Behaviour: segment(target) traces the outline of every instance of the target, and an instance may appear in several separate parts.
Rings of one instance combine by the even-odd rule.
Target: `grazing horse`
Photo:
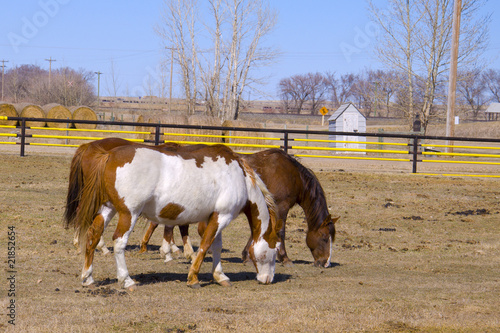
[[[71,163],[69,187],[66,200],[67,202],[64,217],[67,225],[73,225],[76,217],[76,212],[80,201],[81,191],[91,170],[94,156],[102,149],[108,151],[116,147],[121,146],[131,145],[143,147],[151,147],[151,146],[138,143],[119,138],[107,138],[99,140],[93,141],[87,144],[81,145],[76,151]],[[178,250],[175,245],[165,241],[165,239],[171,239],[173,230],[169,227],[165,227],[163,243],[159,251],[171,259],[170,253]],[[186,235],[183,234],[184,248],[184,253],[186,257],[193,260],[196,256],[186,232]],[[168,151],[174,151],[182,146],[174,142],[169,142],[155,147],[158,149]],[[109,253],[109,252],[102,237],[97,245],[98,249],[102,250],[103,254]],[[76,248],[78,246],[78,234],[76,232],[73,242]],[[203,147],[199,145],[192,145],[189,149],[194,150]],[[182,232],[188,229],[188,225],[178,226]],[[143,248],[140,252],[144,252]],[[104,227],[106,229],[107,223]]]
[[[79,201],[76,207],[67,208],[65,217],[71,217],[65,222],[74,224],[78,232],[81,244],[85,244],[86,248],[82,278],[84,286],[92,284],[93,256],[97,244],[105,227],[117,212],[119,217],[113,238],[118,280],[127,289],[136,283],[130,278],[125,261],[124,251],[130,234],[140,214],[152,221],[169,226],[181,225],[202,221],[207,221],[207,228],[203,235],[198,253],[190,268],[188,276],[188,286],[199,287],[198,274],[207,250],[211,247],[213,252],[213,263],[212,272],[215,281],[222,285],[230,285],[228,277],[223,273],[220,260],[222,247],[221,231],[242,211],[249,217],[252,237],[249,253],[257,271],[257,280],[262,283],[271,283],[274,277],[276,251],[279,241],[276,231],[282,227],[276,219],[275,205],[271,195],[259,177],[243,159],[224,146],[220,145],[198,147],[195,151],[190,147],[181,147],[172,152],[157,147],[125,145],[107,151],[97,146],[90,162],[92,167],[79,194],[72,195]],[[70,184],[69,190],[79,188]],[[79,177],[70,176],[70,181]],[[72,170],[81,174],[82,170]],[[88,148],[88,143],[81,151]]]
[[[314,173],[285,152],[279,149],[271,149],[251,154],[241,156],[259,175],[273,196],[278,209],[278,219],[283,221],[282,227],[279,233],[281,240],[278,252],[278,260],[287,265],[292,264],[285,250],[285,224],[288,212],[295,204],[300,205],[305,213],[308,226],[306,243],[314,257],[314,266],[329,267],[331,262],[331,255],[335,234],[335,223],[339,217],[332,218],[328,209],[324,192]],[[151,235],[157,225],[152,222],[141,243],[141,248],[143,252]],[[173,234],[171,229],[165,231],[163,244],[173,244]],[[242,253],[243,260],[247,262],[251,238]],[[187,228],[180,230],[186,245]],[[198,230],[202,236],[205,225],[201,222]],[[168,259],[170,253],[166,252]]]

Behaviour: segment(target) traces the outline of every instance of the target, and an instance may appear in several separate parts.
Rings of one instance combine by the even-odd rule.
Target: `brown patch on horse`
[[[168,203],[160,212],[159,216],[162,218],[170,220],[176,220],[180,213],[181,214],[185,209],[185,208],[177,204],[173,203]]]
[[[205,160],[206,154],[204,154],[204,150],[209,150],[211,157],[214,162],[219,158],[223,158],[228,166],[234,160],[239,161],[239,157],[228,147],[220,144],[208,145],[199,144],[193,146],[183,147],[179,152],[179,156],[186,160],[194,159],[197,167],[201,169]]]

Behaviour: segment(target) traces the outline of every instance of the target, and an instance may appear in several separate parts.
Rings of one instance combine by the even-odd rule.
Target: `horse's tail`
[[[273,240],[271,246],[276,246],[276,242],[282,241],[278,238],[279,236],[279,231],[281,230],[283,221],[278,219],[278,209],[275,201],[272,195],[265,184],[258,175],[249,165],[247,161],[243,159],[241,159],[245,172],[249,175],[252,181],[252,184],[258,188],[262,194],[269,212],[270,220],[267,229],[264,234],[268,236],[268,239]]]
[[[79,146],[73,157],[70,168],[69,183],[65,209],[64,216],[64,223],[66,229],[70,226],[75,226],[76,213],[79,205],[83,183],[82,159],[84,154],[91,144],[89,143]]]
[[[98,213],[102,205],[108,200],[106,193],[104,179],[104,171],[109,157],[109,153],[101,147],[95,147],[96,151],[93,155],[93,161],[91,169],[86,178],[82,188],[79,203],[74,222],[80,244],[86,244],[86,238],[87,232],[93,222],[93,220]]]

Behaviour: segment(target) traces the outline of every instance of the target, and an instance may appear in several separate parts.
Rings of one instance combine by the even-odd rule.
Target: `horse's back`
[[[133,210],[143,209],[146,216],[160,223],[167,223],[172,220],[186,222],[193,222],[197,219],[205,219],[214,211],[225,212],[233,214],[238,212],[226,210],[239,210],[244,206],[246,199],[246,188],[244,175],[236,156],[226,149],[202,147],[195,152],[191,151],[162,151],[152,148],[125,146],[111,150],[106,170],[107,174],[106,178],[111,180],[108,184],[117,201],[121,198],[128,209]],[[175,203],[175,211],[182,211],[173,218],[171,213]]]

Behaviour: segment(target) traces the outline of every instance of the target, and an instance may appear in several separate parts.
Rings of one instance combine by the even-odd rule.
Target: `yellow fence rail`
[[[413,173],[433,175],[466,175],[470,173],[449,173],[417,172],[418,163],[439,164],[459,166],[485,166],[489,168],[484,177],[500,177],[490,173],[495,173],[495,167],[500,165],[500,139],[432,137],[410,132],[406,134],[382,133],[351,133],[278,129],[265,129],[207,126],[188,126],[168,124],[113,122],[99,121],[95,122],[87,121],[57,120],[55,122],[65,122],[65,127],[23,127],[26,121],[36,121],[36,118],[28,118],[0,116],[0,120],[17,120],[22,126],[0,125],[0,145],[21,145],[21,156],[24,156],[24,150],[26,146],[77,147],[83,142],[114,136],[123,138],[133,142],[156,144],[171,142],[188,145],[195,144],[222,144],[236,149],[241,148],[241,153],[251,153],[258,150],[275,148],[282,149],[295,156],[306,158],[339,159],[349,160],[412,163]],[[88,129],[71,127],[75,122],[92,123],[105,126],[106,128]],[[133,128],[140,127],[140,130],[123,130],[107,129],[113,126],[129,126]],[[267,133],[261,136],[233,135],[238,132]],[[437,142],[445,140],[456,142],[476,142],[473,144],[442,144]],[[197,134],[196,130],[217,131],[222,134]],[[184,140],[166,140],[167,137],[178,137]],[[446,148],[453,148],[453,152],[440,151]],[[340,136],[344,140],[331,140]],[[370,137],[376,138],[380,141],[366,139]],[[169,128],[175,128],[178,132],[172,132]],[[208,138],[215,142],[204,142]],[[385,142],[384,139],[388,139],[395,142]],[[473,177],[481,175],[469,174]],[[53,120],[43,119],[48,122]]]

